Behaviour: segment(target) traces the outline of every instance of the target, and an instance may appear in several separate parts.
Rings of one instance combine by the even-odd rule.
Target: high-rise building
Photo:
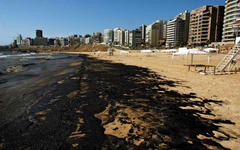
[[[238,0],[225,0],[225,6],[224,21],[223,32],[222,41],[225,42],[234,42],[235,40],[234,29],[232,25],[232,23],[234,23],[236,21],[240,20],[240,10],[239,5],[240,1]]]
[[[93,33],[92,39],[93,43],[101,43],[102,41],[101,36],[102,38],[102,33],[98,32],[94,32],[96,33]]]
[[[152,28],[152,24],[148,25],[146,28],[146,32],[145,43],[149,45],[151,44],[151,36]]]
[[[122,45],[123,46],[125,42],[125,32],[126,30],[125,29],[121,29],[120,31],[119,29],[117,34],[118,34],[119,45]]]
[[[160,46],[162,42],[166,40],[166,36],[167,30],[166,31],[167,25],[166,27],[167,21],[163,20],[156,20],[158,21],[154,22],[146,27],[146,31],[145,42],[147,45],[152,45],[150,46],[158,47]]]
[[[118,35],[120,29],[121,31],[121,28],[115,28],[114,30],[113,28],[114,34],[114,38],[113,42],[115,45],[119,44],[119,33]]]
[[[146,28],[147,26],[143,24],[143,26],[142,24],[139,28],[140,31],[141,29],[142,35],[142,44],[146,43],[145,42],[146,36]]]
[[[186,12],[180,14],[175,17],[175,19],[169,21],[167,25],[167,33],[166,46],[168,47],[172,47],[179,46],[187,44],[189,31],[189,25],[190,13],[188,11],[184,11]]]
[[[48,44],[48,39],[43,37],[43,31],[41,30],[36,30],[36,37],[33,41],[33,45],[38,45],[41,46],[39,45],[47,46]]]
[[[133,30],[129,32],[129,46],[136,47],[141,45],[142,38],[142,34],[141,30],[137,29],[135,30]]]
[[[127,46],[129,45],[129,30],[126,30],[124,35],[125,35],[124,41],[124,45]]]
[[[190,45],[196,44],[197,45],[203,45],[208,44],[212,42],[221,42],[222,38],[223,16],[224,18],[224,6],[204,6],[202,7],[191,11],[190,16],[189,36],[189,40],[188,41]]]
[[[162,44],[160,43],[166,40],[166,25],[168,23],[164,20],[159,20],[157,21],[152,24],[151,31],[151,42],[150,42],[152,46],[157,47],[158,47]]]
[[[67,38],[59,38],[59,42],[60,46],[66,46],[70,44],[72,44],[70,43],[74,41],[69,40],[74,38],[68,38],[70,37]]]
[[[54,45],[55,38],[54,40],[54,38],[50,38],[49,40],[48,38],[48,45]]]
[[[21,34],[18,34],[16,38],[17,42],[17,45],[21,45],[22,38]]]
[[[104,32],[104,43],[109,44],[113,43],[114,35],[114,33],[112,29],[105,29]]]
[[[43,36],[43,31],[41,30],[36,30],[36,37],[38,38],[42,38]]]
[[[31,46],[33,43],[33,39],[32,39],[28,37],[29,38],[24,39],[21,41],[21,45],[26,46]]]

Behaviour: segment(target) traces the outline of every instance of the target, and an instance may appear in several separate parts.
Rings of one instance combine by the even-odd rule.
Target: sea
[[[71,55],[55,53],[32,53],[14,52],[0,52],[0,75],[5,75],[13,73],[22,72],[24,71],[30,66],[43,63],[49,60],[63,59],[65,58],[72,57]]]

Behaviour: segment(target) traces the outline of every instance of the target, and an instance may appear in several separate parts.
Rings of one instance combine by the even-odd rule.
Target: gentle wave
[[[4,58],[13,57],[19,57],[32,56],[37,54],[38,53],[34,53],[20,54],[14,54],[10,55],[8,54],[4,55],[3,53],[0,53],[0,58]],[[1,56],[1,54],[2,54],[2,55]]]

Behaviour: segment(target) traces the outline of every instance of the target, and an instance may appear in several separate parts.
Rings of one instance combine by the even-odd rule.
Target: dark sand
[[[182,83],[166,79],[162,76],[145,68],[115,63],[105,60],[99,60],[95,58],[91,58],[86,55],[81,55],[78,60],[72,60],[67,63],[56,62],[50,65],[56,65],[53,70],[47,69],[42,75],[42,70],[24,75],[23,81],[19,79],[8,83],[4,83],[0,84],[0,111],[1,115],[0,136],[0,149],[34,149],[32,150],[44,149],[149,149],[227,149],[221,145],[219,141],[230,140],[231,135],[220,130],[220,126],[224,124],[233,125],[235,124],[228,120],[203,118],[201,114],[206,115],[215,115],[205,106],[213,104],[221,105],[222,101],[218,100],[214,100],[197,97],[195,93],[183,94],[168,89],[167,87],[175,87],[182,86]],[[181,109],[187,105],[197,109]],[[210,137],[207,139],[200,139],[199,135]],[[214,132],[218,132],[221,136],[215,137]]]

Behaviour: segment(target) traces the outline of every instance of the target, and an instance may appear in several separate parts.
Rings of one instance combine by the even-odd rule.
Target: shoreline
[[[238,93],[234,92],[239,90],[239,74],[222,76],[205,76],[192,72],[187,72],[187,69],[182,65],[187,61],[179,57],[171,64],[170,56],[166,55],[118,55],[110,56],[98,54],[93,52],[89,53],[82,53],[74,52],[78,56],[75,61],[71,63],[67,62],[52,61],[51,66],[44,76],[40,78],[36,74],[31,76],[28,72],[26,78],[30,79],[36,76],[36,80],[20,81],[15,88],[20,94],[18,98],[28,105],[27,109],[23,109],[20,111],[28,111],[17,117],[0,128],[0,136],[3,137],[0,141],[0,148],[6,149],[27,148],[37,149],[41,148],[62,149],[84,149],[88,148],[97,149],[135,149],[140,148],[144,149],[151,148],[161,149],[182,148],[195,149],[200,147],[204,149],[212,148],[219,149],[229,148],[236,149],[239,145],[239,116]],[[213,58],[211,63],[216,63],[224,55],[220,55]],[[21,104],[15,106],[9,107],[13,114],[16,113],[13,108],[20,108]],[[205,57],[200,57],[196,61],[203,62],[207,62]],[[0,102],[0,110],[7,106],[5,102]],[[6,91],[0,94],[0,96],[4,94],[14,95]],[[50,68],[57,68],[56,72]],[[224,83],[228,79],[228,84]],[[236,94],[229,95],[232,92]]]

